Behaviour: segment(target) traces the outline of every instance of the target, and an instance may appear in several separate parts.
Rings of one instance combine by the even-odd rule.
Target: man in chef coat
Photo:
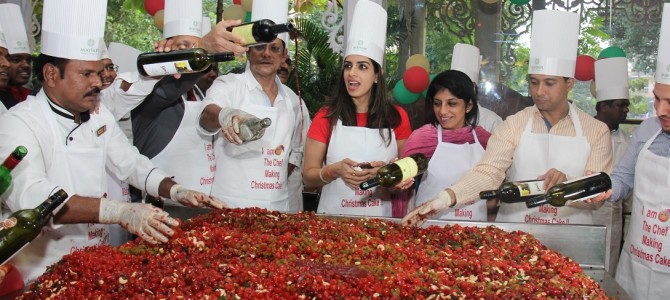
[[[277,71],[281,62],[285,57],[286,46],[282,39],[278,38],[270,43],[253,46],[247,52],[248,64],[244,74],[228,74],[217,78],[208,91],[203,111],[199,121],[202,133],[217,134],[221,129],[223,138],[215,143],[215,154],[217,167],[212,188],[212,195],[224,199],[234,207],[259,207],[271,210],[286,211],[290,210],[287,179],[295,161],[301,159],[303,150],[300,146],[301,126],[301,104],[296,94],[280,82],[277,76]],[[255,0],[252,9],[252,20],[270,19],[278,24],[287,22],[288,12],[288,0]],[[261,118],[268,117],[272,120],[272,125],[266,129],[261,139],[243,144],[237,135],[239,122],[254,116]]]
[[[42,53],[36,61],[39,79],[43,81],[43,89],[36,95],[17,105],[0,119],[0,156],[6,156],[18,145],[26,146],[29,153],[13,172],[13,184],[5,199],[10,210],[15,211],[35,207],[51,194],[62,187],[71,197],[55,214],[53,224],[44,230],[42,235],[17,254],[11,261],[20,269],[26,281],[31,281],[45,271],[46,266],[56,262],[64,255],[87,246],[106,244],[108,239],[108,224],[118,224],[150,243],[166,242],[178,223],[165,212],[149,205],[120,202],[106,197],[107,182],[105,176],[105,167],[119,177],[155,196],[168,197],[185,204],[195,206],[208,205],[219,208],[226,204],[200,193],[183,188],[130,146],[110,112],[103,106],[99,106],[99,113],[90,113],[98,106],[101,83],[100,75],[103,69],[101,58],[107,2],[82,0],[62,1],[48,0],[44,2],[42,25]]]
[[[9,52],[7,48],[7,45],[2,26],[0,25],[0,89],[8,87],[9,79],[9,72],[10,64],[8,60]],[[0,102],[0,115],[7,111],[6,107],[4,106],[3,102]]]
[[[6,108],[9,109],[18,103],[25,100],[32,90],[24,87],[30,80],[31,72],[32,50],[30,46],[24,24],[23,16],[20,6],[14,3],[2,3],[0,11],[0,21],[1,25],[4,29],[4,37],[7,42],[6,48],[9,52],[8,58],[10,65],[8,71],[9,81],[7,85],[0,88],[0,99]]]
[[[529,72],[529,89],[535,105],[527,108],[509,117],[493,131],[484,155],[478,164],[455,184],[437,194],[434,199],[416,208],[403,219],[403,224],[415,225],[420,224],[434,214],[450,207],[465,205],[477,200],[479,191],[497,189],[504,180],[509,181],[544,179],[544,190],[566,180],[582,177],[587,170],[598,172],[611,170],[611,139],[606,125],[582,111],[568,100],[568,93],[573,87],[576,60],[579,16],[569,12],[545,10],[535,10],[533,16]],[[596,204],[569,203],[566,207],[553,207],[545,205],[532,209],[527,209],[524,203],[501,203],[495,221],[533,223],[593,224],[591,209],[595,209],[600,205]]]

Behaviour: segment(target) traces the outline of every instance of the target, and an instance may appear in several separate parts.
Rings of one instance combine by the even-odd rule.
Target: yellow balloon
[[[164,10],[159,10],[154,14],[153,19],[154,23],[158,29],[162,30],[163,29],[164,21]]]
[[[244,10],[248,12],[251,12],[252,10],[252,4],[253,0],[241,0],[241,5]]]
[[[595,80],[592,80],[590,86],[590,90],[591,94],[595,99],[596,97],[596,89]]]
[[[424,55],[420,54],[416,54],[409,57],[406,62],[406,69],[408,69],[414,66],[419,66],[423,68],[427,71],[428,74],[430,74],[430,64],[428,60]]]
[[[246,12],[242,6],[237,4],[228,7],[223,11],[222,18],[225,20],[244,20],[246,16]]]

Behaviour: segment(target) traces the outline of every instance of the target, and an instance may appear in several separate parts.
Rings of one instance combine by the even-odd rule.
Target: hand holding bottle
[[[224,202],[214,197],[206,195],[200,192],[192,190],[187,189],[178,184],[174,184],[170,189],[170,195],[171,199],[179,202],[186,206],[197,207],[209,206],[217,209],[228,208],[229,206]]]
[[[567,206],[584,209],[597,209],[604,205],[604,201],[610,198],[612,194],[612,189],[610,189],[605,192],[598,194],[591,198],[579,201],[574,201],[570,200],[566,202]],[[589,176],[594,174],[594,172],[588,170],[585,172],[585,176]]]
[[[359,184],[375,175],[378,168],[386,163],[379,161],[367,163],[363,163],[363,169],[360,163],[347,158],[343,160],[326,166],[322,170],[323,174],[320,175],[327,177],[330,182],[338,178],[342,179],[346,185],[353,189],[357,188]]]
[[[140,237],[147,242],[153,244],[168,242],[168,236],[172,236],[174,232],[171,228],[179,225],[178,221],[170,217],[167,212],[149,204],[130,203],[118,201],[114,201],[103,198],[100,201],[99,216],[99,222],[105,224],[118,224],[132,233]]]
[[[400,221],[403,226],[421,226],[426,220],[442,211],[454,206],[455,204],[455,200],[450,194],[448,190],[441,190],[436,197],[422,204],[411,211]]]
[[[563,182],[567,180],[567,175],[562,172],[554,168],[551,168],[544,174],[538,177],[538,179],[544,180],[544,184],[543,186],[545,191],[549,189],[555,185]]]
[[[240,135],[240,125],[244,122],[259,118],[242,110],[229,108],[223,108],[220,112],[218,117],[222,132],[223,137],[229,142],[234,144],[239,145],[246,141]]]

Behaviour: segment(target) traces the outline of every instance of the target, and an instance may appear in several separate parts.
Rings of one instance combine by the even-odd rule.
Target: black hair
[[[65,68],[69,60],[64,58],[56,57],[40,53],[36,58],[33,65],[33,72],[37,77],[39,81],[44,82],[44,77],[43,70],[46,65],[49,64],[53,65],[58,68],[61,80],[62,78],[63,80],[65,72]]]
[[[390,146],[392,130],[401,123],[401,115],[386,96],[386,90],[385,79],[381,70],[381,66],[375,61],[371,59],[374,71],[377,75],[377,82],[372,85],[370,100],[368,104],[368,112],[366,128],[378,128],[380,136]],[[330,119],[330,127],[334,128],[337,123],[338,119],[342,121],[342,126],[357,126],[356,108],[352,98],[348,93],[344,76],[344,68],[342,68],[336,88],[333,96],[328,98],[326,104],[329,108],[329,113],[325,116]],[[383,134],[386,129],[387,134]]]
[[[465,123],[473,129],[475,128],[478,122],[478,108],[474,84],[466,74],[460,71],[454,70],[449,70],[438,74],[432,81],[428,88],[425,99],[425,117],[424,124],[431,124],[435,126],[439,126],[439,123],[433,109],[434,98],[437,93],[443,90],[448,90],[456,97],[464,100],[467,108],[468,102],[472,102],[473,105],[471,110],[465,114]]]

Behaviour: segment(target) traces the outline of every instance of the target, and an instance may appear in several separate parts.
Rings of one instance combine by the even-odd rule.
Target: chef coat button
[[[69,141],[73,141],[74,138],[73,137],[69,137]]]

